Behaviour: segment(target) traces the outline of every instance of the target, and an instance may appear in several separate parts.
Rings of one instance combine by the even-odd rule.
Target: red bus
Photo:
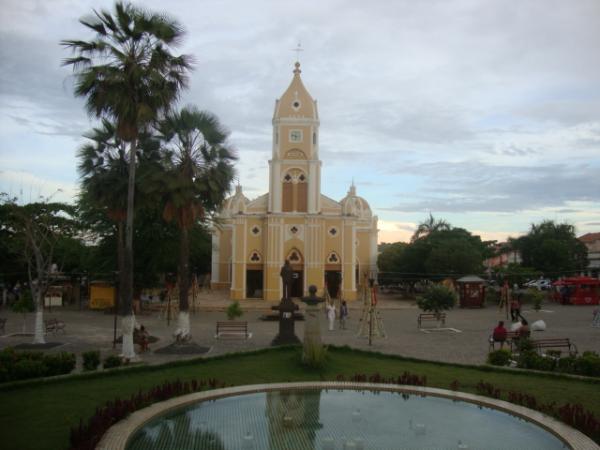
[[[584,305],[598,305],[600,298],[600,280],[589,277],[569,277],[552,283],[555,288],[553,295],[554,300],[563,304]]]

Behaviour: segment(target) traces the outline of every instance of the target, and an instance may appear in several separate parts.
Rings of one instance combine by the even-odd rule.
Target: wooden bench
[[[247,322],[243,321],[225,321],[221,322],[216,322],[216,331],[215,338],[228,337],[242,337],[246,339],[250,338],[252,334],[248,332],[248,326]]]
[[[506,343],[512,351],[512,344],[513,340],[518,340],[519,336],[519,335],[518,331],[508,331],[504,343]],[[494,340],[493,335],[489,335],[489,352],[495,350],[495,344],[497,343],[502,344],[502,341],[500,341]]]
[[[43,322],[45,322],[45,327],[46,333],[50,332],[54,332],[55,334],[60,330],[64,333],[66,333],[65,329],[66,325],[63,321],[55,318],[50,318],[52,319],[47,319]]]
[[[445,313],[438,313],[440,314],[432,313],[421,313],[418,317],[418,328],[422,328],[422,322],[427,321],[432,321],[441,322],[442,325],[445,325],[445,321],[446,315]],[[438,325],[439,327],[439,322]]]
[[[5,318],[0,318],[0,329],[3,335],[5,332],[5,325],[7,321],[7,319]]]
[[[532,345],[537,349],[539,353],[542,353],[542,349],[551,348],[549,349],[562,348],[567,348],[570,355],[575,355],[578,353],[577,348],[570,340],[569,338],[551,338],[548,339],[531,340]]]

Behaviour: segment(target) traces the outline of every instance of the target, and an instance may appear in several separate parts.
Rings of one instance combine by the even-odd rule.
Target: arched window
[[[282,212],[307,212],[307,199],[308,193],[307,178],[304,172],[299,169],[291,169],[283,176],[282,195]]]

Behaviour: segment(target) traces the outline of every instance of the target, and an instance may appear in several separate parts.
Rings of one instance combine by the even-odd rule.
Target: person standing
[[[515,284],[515,288],[513,289],[512,298],[511,302],[510,307],[511,318],[513,322],[518,322],[520,317],[522,317],[520,313],[521,306],[518,292],[518,288]]]
[[[326,307],[327,312],[327,316],[329,323],[329,331],[334,331],[334,324],[336,315],[336,311],[335,307],[332,303],[328,303]]]
[[[346,322],[348,315],[348,309],[346,301],[345,300],[341,302],[340,311],[340,329],[346,329]]]

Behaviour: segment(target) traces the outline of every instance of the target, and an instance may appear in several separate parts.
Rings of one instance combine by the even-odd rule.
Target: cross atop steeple
[[[296,60],[298,63],[299,59],[300,52],[304,51],[305,50],[301,48],[301,44],[302,43],[298,42],[297,47],[291,50],[295,52],[296,52]]]

